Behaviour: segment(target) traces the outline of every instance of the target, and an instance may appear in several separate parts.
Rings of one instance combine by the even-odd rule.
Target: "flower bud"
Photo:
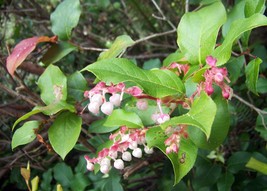
[[[135,148],[132,153],[133,156],[137,158],[141,158],[142,156],[142,150],[139,148]]]
[[[136,106],[139,110],[147,110],[148,106],[148,104],[147,100],[143,99],[141,99],[137,101]]]
[[[100,170],[103,174],[107,174],[109,172],[110,168],[110,166],[108,165],[102,165],[100,166]]]
[[[131,161],[132,160],[132,156],[130,152],[126,151],[127,152],[123,152],[122,155],[122,159],[125,161]]]
[[[109,100],[113,105],[118,107],[119,105],[120,107],[121,102],[120,98],[120,94],[113,94],[109,99]]]
[[[110,102],[106,102],[102,104],[104,105],[101,106],[101,110],[104,114],[108,115],[112,115],[111,114],[114,108],[113,104]]]
[[[153,149],[154,148],[148,148],[150,147],[146,146],[144,148],[145,153],[148,154],[152,154],[154,152]]]
[[[87,166],[86,166],[89,171],[93,171],[94,169],[94,164],[88,161],[87,162]]]
[[[115,168],[120,170],[124,169],[124,164],[123,160],[119,159],[117,159],[116,161],[115,159],[114,166]]]
[[[103,96],[100,94],[95,94],[90,98],[90,102],[97,102],[100,106],[103,102]]]
[[[160,124],[161,124],[169,120],[170,120],[170,116],[167,114],[160,114],[160,115],[157,120],[157,123]]]
[[[131,143],[130,141],[129,148],[133,150],[137,148],[137,142],[136,141],[132,141]]]
[[[94,114],[98,115],[97,114],[99,113],[99,109],[100,105],[96,102],[90,102],[88,106],[88,110]]]
[[[110,166],[110,159],[106,158],[103,158],[100,163],[101,166],[104,165]]]

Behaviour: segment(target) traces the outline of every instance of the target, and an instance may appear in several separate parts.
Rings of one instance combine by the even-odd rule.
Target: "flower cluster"
[[[206,59],[207,64],[211,66],[211,68],[207,70],[206,71],[204,74],[205,82],[200,84],[199,87],[200,89],[204,89],[207,94],[210,95],[214,92],[212,85],[214,83],[222,89],[222,94],[225,99],[229,99],[231,98],[232,90],[225,82],[225,80],[229,83],[230,81],[228,77],[227,78],[228,73],[226,68],[218,68],[216,65],[217,60],[211,56],[208,56]]]
[[[168,154],[172,152],[177,153],[179,150],[180,143],[181,137],[182,135],[185,138],[189,137],[188,136],[187,132],[185,131],[187,126],[185,125],[180,125],[176,127],[168,127],[165,131],[165,133],[168,137],[165,141],[164,143],[166,147],[166,153]]]
[[[100,171],[105,174],[108,173],[111,168],[112,161],[115,168],[120,170],[124,169],[124,161],[132,161],[132,156],[137,158],[141,158],[143,152],[139,145],[144,145],[144,152],[148,154],[153,154],[153,148],[150,148],[146,145],[145,136],[147,129],[130,129],[123,125],[118,132],[110,135],[109,139],[113,142],[110,148],[105,148],[99,152],[97,158],[90,158],[89,156],[85,156],[87,163],[87,169],[91,171],[94,170],[95,165],[98,164],[100,165]]]
[[[142,90],[139,87],[135,86],[128,88],[126,88],[124,83],[120,83],[116,85],[111,84],[109,87],[105,82],[99,82],[95,87],[88,91],[84,91],[84,96],[89,98],[90,103],[88,104],[88,108],[90,112],[97,115],[100,111],[101,110],[103,114],[109,115],[111,114],[114,108],[120,106],[123,96],[124,92],[132,95],[133,96],[138,96],[142,94]],[[106,100],[106,96],[104,95],[108,94],[106,93],[111,94],[108,101]]]

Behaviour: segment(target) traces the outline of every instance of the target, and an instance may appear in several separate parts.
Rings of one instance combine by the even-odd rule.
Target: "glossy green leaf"
[[[75,174],[70,184],[70,186],[72,189],[73,190],[81,190],[81,191],[85,190],[85,188],[91,184],[90,179],[89,181],[88,175],[87,177],[84,173],[78,172],[80,173]]]
[[[88,130],[91,133],[108,133],[113,131],[119,128],[120,127],[115,125],[113,126],[107,126],[105,125],[106,119],[107,118],[99,120],[93,122],[90,126]]]
[[[196,145],[200,148],[205,149],[212,150],[216,148],[222,144],[228,133],[228,132],[230,125],[230,115],[228,109],[228,103],[219,93],[213,100],[215,103],[217,108],[216,113],[213,124],[212,123],[210,135],[208,140],[206,136],[200,129],[196,128],[190,126],[188,129],[189,136]],[[205,110],[203,107],[203,111]]]
[[[180,63],[185,62],[186,62],[186,59],[185,59],[183,54],[180,52],[176,51],[176,52],[169,54],[163,61],[163,66],[167,66],[166,67],[173,63],[174,62]]]
[[[41,190],[52,190],[51,184],[52,178],[53,180],[52,170],[51,168],[47,170],[43,173],[42,174],[41,183],[40,181],[40,186]]]
[[[110,116],[108,116],[104,124],[106,126],[116,127],[120,126],[124,126],[124,125],[130,128],[139,128],[143,127],[143,126],[142,122],[140,118],[136,113],[123,110],[124,109],[115,109]]]
[[[88,89],[87,81],[86,80],[82,75],[80,72],[76,72],[71,75],[67,77],[67,84],[68,100],[70,100],[81,101],[84,97],[84,91]]]
[[[267,175],[267,163],[265,163],[256,159],[257,158],[251,157],[246,165],[246,167],[257,171],[263,174]]]
[[[45,71],[40,77],[38,81],[38,86],[41,90],[41,98],[46,105],[48,105],[56,101],[62,100],[66,100],[67,96],[67,79],[66,77],[58,67],[51,64],[51,65],[48,66]]]
[[[160,68],[162,64],[161,63],[160,59],[156,58],[158,59],[151,59],[147,61],[145,61],[143,65],[143,69],[148,70],[150,70],[156,68]]]
[[[253,92],[254,94],[258,95],[257,88],[257,84],[259,72],[260,65],[262,62],[263,61],[259,58],[257,58],[249,62],[245,69],[246,79],[246,84],[249,90]]]
[[[227,161],[227,167],[229,168],[227,168],[229,172],[234,173],[232,174],[236,173],[241,170],[245,168],[245,166],[251,157],[252,154],[248,152],[238,151],[240,152],[237,152],[233,153],[233,154]]]
[[[99,61],[86,67],[82,71],[86,70],[91,72],[95,74],[98,79],[107,83],[117,83],[121,82],[130,81],[135,82],[143,88],[145,93],[157,98],[184,93],[185,89],[183,84],[179,77],[172,72],[167,70],[158,70],[158,69],[147,71],[148,70],[143,70],[136,66],[135,64],[128,60],[123,58],[115,58],[111,59],[107,59]]]
[[[98,59],[99,60],[107,59],[112,58],[114,58],[118,56],[125,51],[127,47],[131,46],[135,43],[134,42],[128,35],[122,35],[117,37],[109,50],[105,52],[101,53]]]
[[[74,176],[72,171],[71,167],[70,167],[64,163],[57,163],[53,168],[53,172],[55,180],[56,180],[58,184],[59,183],[64,187],[69,187],[71,182],[72,181]]]
[[[171,119],[160,126],[164,129],[170,126],[175,126],[180,124],[184,124],[193,126],[197,127],[206,135],[207,139],[210,137],[211,129],[216,113],[217,107],[216,109],[216,105],[213,101],[207,94],[203,92],[199,97],[195,99],[189,112],[183,115],[176,117],[171,118]]]
[[[41,112],[45,114],[46,115],[52,115],[57,113],[58,112],[62,110],[68,110],[72,112],[75,112],[75,107],[72,105],[71,105],[64,101],[59,101],[50,104],[46,106],[37,106],[31,111],[22,116],[18,119],[15,122],[12,128],[12,131],[18,123],[24,120],[25,120],[31,116]]]
[[[56,9],[51,15],[50,19],[52,24],[52,29],[53,33],[59,37],[59,39],[63,40],[67,40],[71,38],[71,33],[73,28],[77,26],[81,12],[80,0],[65,0],[59,4]]]
[[[39,127],[40,123],[39,121],[27,121],[29,122],[25,122],[23,126],[16,130],[12,138],[11,147],[12,145],[12,150],[18,146],[23,145],[24,145],[33,141],[36,137],[34,130],[35,129],[37,129]]]
[[[55,44],[53,44],[43,56],[41,60],[40,60],[43,64],[47,65],[52,64],[57,62],[61,59],[67,55],[71,52],[77,50],[77,47],[72,44],[68,43],[69,42],[60,41],[59,43]]]
[[[256,88],[258,93],[263,93],[261,94],[267,93],[267,79],[266,78],[262,78],[260,77],[257,81],[257,83]]]
[[[215,46],[218,33],[219,29],[226,20],[226,14],[224,6],[221,2],[216,2],[209,5],[195,12],[191,12],[184,14],[180,22],[177,30],[178,36],[177,42],[179,47],[181,51],[189,61],[192,64],[201,64],[205,63],[205,58],[212,53]]]
[[[234,183],[235,178],[232,173],[228,172],[224,172],[226,173],[222,174],[218,181],[217,185],[218,191],[231,191],[232,184]]]
[[[245,57],[243,56],[242,56],[235,58],[231,58],[227,64],[226,65],[229,75],[229,78],[231,82],[231,84],[233,84],[237,81],[240,76],[244,66],[245,61]]]
[[[228,33],[232,23],[236,20],[239,19],[245,18],[244,12],[245,6],[245,1],[241,1],[239,2],[234,6],[233,7],[230,11],[227,16],[227,20],[225,24],[222,27],[222,34],[224,38],[227,36],[227,32]]]
[[[215,49],[215,50],[212,54],[217,60],[217,66],[223,65],[224,64],[229,60],[231,56],[232,46],[235,40],[242,34],[247,31],[260,26],[264,26],[267,25],[267,18],[264,16],[260,14],[254,14],[254,15],[248,18],[240,19],[237,20],[232,23],[228,33],[225,39],[221,45]]]
[[[66,111],[59,114],[49,129],[48,134],[49,139],[52,146],[55,151],[56,152],[60,155],[63,160],[65,157],[71,150],[75,145],[77,141],[80,134],[82,122],[82,120],[80,117],[73,113],[69,112]]]
[[[166,154],[166,145],[165,147],[164,142],[167,138],[167,137],[164,132],[160,127],[153,127],[148,130],[146,134],[146,140],[149,147],[156,147],[158,148],[168,157],[172,164],[174,172],[175,178],[174,180],[174,184],[176,184],[190,171],[194,164],[197,156],[197,148],[192,142],[190,139],[186,139],[182,138],[180,144],[179,151],[178,153],[174,153]],[[184,163],[181,163],[180,160],[182,157],[183,154],[185,156],[184,160],[185,159]]]
[[[32,190],[33,191],[38,191],[39,178],[40,177],[36,176],[31,180]]]

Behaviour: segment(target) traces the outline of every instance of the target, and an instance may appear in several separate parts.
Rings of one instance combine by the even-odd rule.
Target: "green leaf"
[[[267,175],[267,164],[254,158],[255,157],[251,157],[246,165],[246,167],[257,171],[263,174]]]
[[[198,11],[186,13],[182,18],[179,24],[177,32],[178,36],[177,42],[179,47],[181,51],[189,61],[192,64],[201,64],[205,63],[205,58],[212,53],[215,46],[218,33],[219,29],[226,20],[226,14],[224,6],[221,2],[216,2],[212,4],[207,6],[206,6]]]
[[[65,0],[59,4],[56,9],[51,15],[50,19],[52,24],[52,29],[53,33],[59,37],[59,39],[63,40],[67,40],[71,38],[71,33],[73,28],[77,26],[81,12],[80,0]]]
[[[48,134],[49,139],[52,146],[56,153],[60,155],[63,160],[65,157],[71,150],[75,145],[77,141],[80,134],[81,129],[82,119],[78,116],[73,113],[69,112],[66,111],[59,114],[49,129]]]
[[[78,190],[82,191],[86,189],[85,188],[91,184],[90,180],[89,179],[85,174],[80,172],[80,173],[75,174],[70,184],[70,186],[72,189],[73,190]]]
[[[112,169],[109,173],[109,176],[107,178],[103,179],[101,191],[123,191],[123,188],[120,182],[121,181],[121,177],[117,170]]]
[[[139,128],[143,127],[143,126],[142,122],[140,118],[136,113],[123,110],[124,109],[117,109],[112,112],[112,113],[106,120],[104,124],[105,126],[116,127],[120,126],[124,126],[124,125],[130,128]]]
[[[48,191],[48,190],[52,190],[51,186],[51,182],[53,178],[52,171],[51,167],[50,170],[49,168],[46,172],[45,171],[42,175],[40,186],[41,190]]]
[[[246,79],[246,84],[249,90],[253,92],[254,94],[258,95],[257,88],[257,84],[259,71],[260,65],[262,62],[263,61],[259,58],[257,58],[249,62],[245,69]]]
[[[62,100],[66,100],[67,96],[67,79],[66,77],[58,67],[51,64],[51,65],[48,66],[45,71],[40,77],[38,81],[38,86],[41,90],[41,98],[44,102],[47,106],[48,105],[56,101]]]
[[[241,74],[241,72],[244,66],[245,61],[245,57],[243,56],[242,56],[235,58],[231,58],[227,64],[226,65],[229,75],[229,78],[231,82],[231,84],[233,84],[237,81]]]
[[[176,52],[169,54],[163,61],[163,66],[167,66],[166,67],[173,63],[174,62],[180,62],[178,63],[184,62],[186,61],[183,54],[180,52],[176,51]]]
[[[158,59],[151,59],[147,61],[145,61],[143,65],[143,69],[148,70],[150,70],[156,68],[160,68],[161,67],[161,63],[160,59],[156,58]]]
[[[265,78],[260,77],[257,81],[257,84],[256,88],[258,93],[263,93],[261,94],[267,93],[267,84],[266,86],[267,82],[267,79]]]
[[[222,174],[218,181],[217,185],[218,191],[230,191],[233,183],[234,183],[235,177],[231,174],[233,173],[228,172],[224,172],[226,173]]]
[[[248,17],[249,17],[256,13],[263,13],[265,8],[265,0],[245,0],[246,4],[245,5],[245,16]]]
[[[135,43],[134,42],[128,35],[122,35],[117,37],[109,50],[105,52],[101,53],[98,59],[99,60],[107,59],[112,58],[114,58],[118,56],[125,51],[127,47],[131,46]]]
[[[164,142],[167,138],[167,137],[164,132],[160,127],[153,127],[148,130],[146,134],[146,140],[149,147],[156,147],[158,148],[168,157],[172,164],[175,176],[174,183],[175,184],[179,183],[180,180],[190,171],[194,164],[197,156],[197,148],[192,142],[190,139],[186,139],[182,138],[180,144],[179,151],[178,153],[174,153],[166,154],[166,145],[165,147]],[[184,154],[185,158],[184,163],[181,163],[180,160]]]
[[[12,150],[18,146],[23,145],[24,145],[31,142],[35,139],[36,135],[35,134],[34,129],[37,129],[39,127],[40,123],[39,121],[28,121],[30,122],[25,122],[23,126],[16,130],[12,138],[11,147],[12,145]]]
[[[92,123],[89,128],[89,132],[94,133],[108,133],[113,131],[119,128],[119,126],[107,126],[105,125],[106,119],[107,118],[99,120],[98,120]]]
[[[18,123],[24,120],[25,120],[31,116],[41,112],[45,114],[46,115],[51,115],[55,114],[60,111],[63,110],[68,110],[72,112],[75,112],[75,107],[72,105],[71,105],[64,101],[60,101],[52,103],[47,106],[37,106],[31,111],[22,116],[18,119],[15,122],[12,128],[12,131]]]
[[[179,77],[172,72],[167,70],[157,70],[157,69],[149,71],[140,69],[134,64],[130,61],[126,59],[120,58],[114,58],[112,59],[107,59],[99,61],[86,67],[82,71],[86,70],[95,74],[98,79],[107,83],[113,83],[115,84],[120,82],[131,81],[136,83],[140,85],[144,90],[148,94],[154,97],[161,98],[167,96],[180,94],[186,92],[183,84]]]
[[[88,89],[87,82],[80,72],[78,72],[78,71],[67,77],[67,84],[68,100],[71,99],[69,100],[81,101],[84,97],[84,91]]]
[[[206,135],[207,139],[210,137],[211,129],[216,113],[217,107],[216,109],[216,105],[213,101],[206,93],[202,92],[200,96],[201,97],[199,97],[195,99],[189,112],[183,115],[176,117],[171,118],[171,119],[160,126],[164,129],[165,129],[170,126],[175,126],[181,124],[191,125],[199,128]]]
[[[238,151],[240,152],[237,152],[233,153],[233,154],[227,161],[228,171],[234,174],[241,170],[242,170],[246,167],[245,166],[251,157],[252,154],[248,152]]]
[[[211,129],[210,136],[208,140],[207,139],[204,133],[199,129],[190,126],[188,129],[189,136],[194,143],[200,148],[205,149],[212,150],[216,148],[222,144],[227,135],[230,125],[230,115],[228,109],[228,102],[220,95],[222,94],[218,94],[213,100],[215,102],[217,110],[216,113],[214,121],[211,127]],[[205,110],[203,107],[203,111]]]
[[[245,17],[244,12],[245,5],[245,1],[241,1],[239,2],[234,6],[233,7],[227,16],[227,20],[225,24],[222,27],[222,34],[224,38],[226,37],[229,30],[231,26],[231,25],[235,20],[244,18]]]
[[[40,60],[43,64],[47,65],[52,64],[57,62],[61,59],[67,55],[71,52],[78,49],[77,48],[77,47],[72,44],[68,43],[69,42],[60,41],[60,42],[56,44],[52,44],[52,45],[48,50],[43,56],[41,60]]]
[[[59,183],[64,187],[69,187],[71,182],[72,181],[74,176],[73,175],[72,169],[64,163],[62,162],[63,163],[58,163],[53,167],[54,177],[57,182],[58,183]]]
[[[267,18],[264,16],[260,14],[254,14],[254,15],[248,18],[240,19],[237,20],[232,23],[228,33],[225,39],[221,45],[215,49],[215,50],[212,54],[217,60],[217,61],[216,65],[219,66],[224,64],[229,60],[231,56],[232,46],[235,40],[243,33],[254,28],[267,25]]]

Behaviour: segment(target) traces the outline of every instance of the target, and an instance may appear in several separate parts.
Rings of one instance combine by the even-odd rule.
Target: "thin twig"
[[[231,96],[237,99],[241,102],[243,103],[258,113],[258,114],[261,118],[262,122],[262,124],[265,128],[266,130],[267,128],[267,127],[265,123],[264,116],[265,115],[267,115],[267,112],[256,107],[252,104],[248,102],[242,98],[235,94],[234,94]]]
[[[176,30],[176,28],[174,24],[168,19],[166,17],[161,9],[155,1],[156,0],[151,0],[154,5],[158,11],[160,13],[161,17],[159,17],[153,14],[152,16],[153,16],[158,19],[166,21],[172,28],[172,29]]]
[[[103,52],[109,50],[107,49],[100,48],[90,47],[79,47],[79,49],[83,50],[96,51]]]
[[[185,3],[185,13],[189,12],[189,0],[186,0]]]
[[[139,39],[135,41],[134,45],[148,40],[154,38],[161,36],[162,36],[174,33],[175,31],[176,33],[176,29],[172,29],[172,30],[160,33],[153,34],[149,36]]]

